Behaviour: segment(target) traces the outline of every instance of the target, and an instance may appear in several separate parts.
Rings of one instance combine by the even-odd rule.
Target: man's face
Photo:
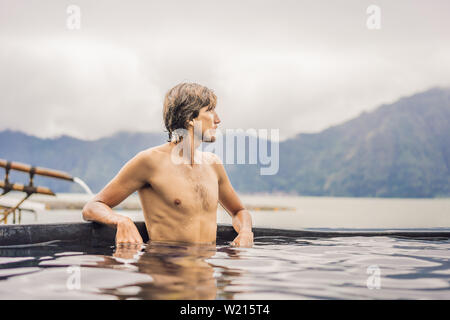
[[[221,122],[214,108],[208,111],[208,107],[203,107],[200,111],[198,117],[194,119],[194,125],[198,128],[193,131],[200,133],[200,127],[201,125],[202,142],[214,142],[216,138],[215,135],[216,135],[215,130],[220,122]]]

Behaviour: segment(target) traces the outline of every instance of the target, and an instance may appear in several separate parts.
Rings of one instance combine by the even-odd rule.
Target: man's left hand
[[[249,231],[243,231],[238,234],[238,235],[233,241],[231,244],[231,246],[240,247],[252,247],[253,243],[253,232]]]

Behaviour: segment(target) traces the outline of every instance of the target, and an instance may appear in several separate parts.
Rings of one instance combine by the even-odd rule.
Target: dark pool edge
[[[114,244],[115,234],[115,229],[97,223],[87,222],[79,223],[44,224],[24,225],[8,225],[0,226],[0,246],[20,245],[42,243],[55,240],[68,241],[75,241],[85,243],[94,244],[103,243]],[[416,231],[405,229],[382,231],[378,229],[374,229],[374,231],[362,231],[354,230],[336,231],[332,229],[319,231],[313,230],[294,230],[267,228],[253,228],[255,238],[268,236],[277,237],[306,238],[364,236],[392,236],[414,238],[450,238],[450,229],[423,229]],[[217,230],[217,239],[222,241],[233,240],[236,234],[232,226],[219,224]],[[136,225],[144,241],[148,241],[148,237],[144,222],[136,222]]]

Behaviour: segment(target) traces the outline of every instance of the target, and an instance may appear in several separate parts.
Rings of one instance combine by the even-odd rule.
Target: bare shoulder
[[[219,156],[211,152],[202,152],[202,157],[205,162],[205,163],[213,165],[223,165],[222,161]]]
[[[165,149],[165,145],[159,145],[161,146],[156,146],[142,151],[140,152],[136,155],[136,159],[141,163],[149,168],[153,168],[159,163],[163,160],[163,158],[167,156],[167,153]]]
[[[213,169],[217,175],[217,176],[219,183],[223,183],[222,182],[227,180],[227,175],[221,159],[219,156],[213,153],[209,152],[203,152],[202,157],[203,155],[204,163],[208,163]]]

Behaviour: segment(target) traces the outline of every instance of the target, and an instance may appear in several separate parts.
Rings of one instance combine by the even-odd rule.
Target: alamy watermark
[[[260,175],[274,175],[278,173],[279,167],[279,129],[248,129],[245,131],[242,129],[226,129],[224,135],[221,130],[211,129],[202,132],[202,127],[201,122],[194,126],[193,135],[195,140],[194,144],[199,143],[193,149],[199,149],[204,152],[199,154],[196,152],[191,155],[192,149],[191,147],[192,143],[190,134],[187,129],[178,129],[174,131],[172,140],[181,140],[172,151],[171,158],[172,162],[176,164],[185,164],[190,161],[196,164],[207,163],[216,160],[211,158],[205,157],[205,153],[213,153],[225,164],[260,164]]]
[[[379,6],[375,5],[371,5],[367,7],[366,12],[369,15],[366,22],[366,25],[369,30],[377,30],[381,29],[381,9]]]
[[[366,280],[366,284],[367,288],[371,290],[376,289],[380,289],[381,287],[381,270],[378,265],[371,265],[367,267],[366,273],[370,275]]]
[[[68,16],[66,20],[66,27],[70,30],[80,30],[81,28],[81,10],[79,6],[75,5],[69,5],[66,10],[66,12]]]
[[[69,266],[66,270],[66,271],[69,275],[69,276],[66,281],[66,284],[67,290],[80,290],[81,288],[81,270],[80,266]]]

